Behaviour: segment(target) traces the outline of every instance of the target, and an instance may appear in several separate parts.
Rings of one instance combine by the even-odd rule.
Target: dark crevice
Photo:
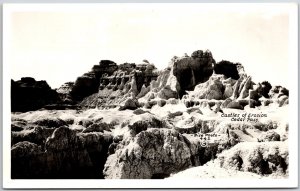
[[[267,174],[271,174],[272,172],[270,168],[269,169],[269,165],[268,160],[261,160],[259,164],[258,164],[260,171],[261,174],[263,175]]]
[[[162,179],[166,178],[170,176],[170,174],[162,173],[155,173],[157,174],[153,174],[151,178],[152,179]]]
[[[241,170],[242,169],[243,161],[241,157],[239,155],[237,161],[238,159],[238,170]]]
[[[282,167],[284,173],[286,173],[286,171],[288,167],[288,166],[283,158],[281,156],[280,161],[280,167]]]

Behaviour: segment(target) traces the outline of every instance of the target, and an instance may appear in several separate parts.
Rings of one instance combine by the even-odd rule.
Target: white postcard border
[[[271,6],[287,6],[290,14],[289,35],[289,54],[290,86],[289,107],[290,105],[289,132],[289,178],[285,179],[239,179],[238,181],[235,179],[192,179],[174,180],[170,179],[156,180],[120,180],[116,179],[112,180],[97,180],[93,179],[77,180],[65,179],[57,180],[12,180],[10,177],[10,161],[11,157],[10,148],[11,148],[10,141],[11,141],[10,122],[11,117],[10,112],[10,77],[9,64],[7,60],[8,51],[10,30],[10,24],[7,18],[12,12],[20,10],[26,11],[37,10],[43,11],[48,10],[52,11],[53,6],[57,6],[58,10],[66,10],[71,11],[65,7],[75,6],[75,9],[94,9],[94,4],[56,4],[4,4],[3,7],[3,184],[4,188],[259,188],[273,188],[298,187],[298,98],[298,71],[298,8],[296,3],[291,3],[281,4],[275,3],[264,4],[260,3],[260,5]],[[222,4],[206,4],[202,3],[202,6],[222,6]],[[149,6],[149,4],[139,3],[134,5],[138,7]],[[254,3],[244,3],[237,6],[254,6]],[[167,4],[150,4],[152,6],[169,6],[168,2]],[[130,4],[114,4],[114,6],[127,6]],[[188,3],[192,7],[194,3]]]

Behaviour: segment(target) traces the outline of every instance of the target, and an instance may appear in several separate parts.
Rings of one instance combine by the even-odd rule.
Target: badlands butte
[[[109,60],[102,60],[88,72],[79,77],[73,82],[67,82],[57,89],[51,89],[46,81],[38,81],[29,77],[25,77],[18,81],[11,81],[11,175],[13,179],[44,178],[143,179],[186,178],[287,178],[289,173],[288,126],[288,110],[289,92],[285,87],[271,85],[268,81],[253,82],[250,75],[246,73],[242,64],[223,60],[216,63],[211,52],[199,50],[182,57],[173,56],[167,68],[160,71],[145,59],[142,64],[128,63],[118,64]],[[231,120],[234,118],[249,115],[252,120]]]

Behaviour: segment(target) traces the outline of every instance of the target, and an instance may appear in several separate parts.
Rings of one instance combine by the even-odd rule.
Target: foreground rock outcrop
[[[113,139],[110,135],[96,132],[82,133],[77,134],[77,132],[66,127],[61,127],[54,129],[43,128],[39,126],[34,128],[34,130],[26,134],[22,133],[12,135],[13,138],[12,143],[13,145],[11,150],[12,156],[11,160],[12,164],[12,178],[38,179],[43,178],[93,178],[103,178],[102,172],[107,156],[108,148]]]
[[[242,171],[251,172],[264,175],[265,174],[279,173],[280,174],[288,174],[288,164],[289,164],[288,160],[289,156],[287,144],[284,142],[255,143],[248,143],[241,143],[237,145],[231,149],[223,152],[218,157],[220,161],[221,167],[225,168],[238,170]]]
[[[269,111],[265,110],[269,116],[265,121],[261,119],[257,122],[233,122],[228,118],[220,118],[221,112],[215,113],[209,109],[209,102],[205,102],[207,107],[187,107],[182,103],[173,104],[169,103],[161,107],[157,105],[150,109],[123,110],[113,109],[102,110],[92,109],[80,111],[72,110],[43,110],[31,112],[13,114],[12,123],[12,178],[164,178],[190,168],[204,165],[214,160],[224,161],[222,169],[235,170],[234,164],[245,172],[269,175],[277,174],[286,175],[288,171],[287,150],[284,150],[285,146],[281,146],[281,142],[287,143],[288,135],[288,124],[282,120],[286,117],[286,106],[275,108],[271,107]],[[274,156],[277,160],[285,160],[281,164],[267,161],[272,171],[256,170],[248,170],[243,165],[252,153],[264,156],[267,152],[271,154],[279,149],[281,158]],[[241,164],[229,162],[237,155],[241,155]],[[252,166],[259,168],[260,163],[267,163],[261,160],[251,162]],[[235,109],[223,108],[226,114]],[[242,114],[244,110],[239,110],[235,112]],[[242,147],[236,147],[239,145],[247,145]]]
[[[192,166],[191,155],[189,147],[185,142],[183,136],[176,131],[168,129],[155,129],[155,128],[140,132],[136,137],[124,141],[120,144],[117,147],[116,153],[110,155],[105,165],[104,173],[106,178],[140,179],[141,178],[161,178],[169,175],[170,173],[182,170]]]

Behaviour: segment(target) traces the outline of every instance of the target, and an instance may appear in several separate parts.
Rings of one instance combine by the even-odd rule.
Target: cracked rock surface
[[[153,128],[142,132],[131,138],[125,140],[117,146],[117,149],[115,153],[109,156],[105,166],[104,172],[105,178],[121,178],[126,179],[135,178],[151,178],[155,176],[168,176],[170,173],[182,170],[192,166],[191,157],[191,152],[182,135],[174,130],[162,128],[163,129],[157,129]]]

